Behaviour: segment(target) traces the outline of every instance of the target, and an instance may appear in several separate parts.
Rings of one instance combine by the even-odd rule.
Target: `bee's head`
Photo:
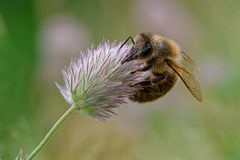
[[[133,45],[128,54],[122,61],[122,64],[126,62],[128,62],[134,60],[145,59],[149,57],[151,55],[152,51],[152,47],[150,39],[150,35],[143,33],[136,36],[133,41]]]

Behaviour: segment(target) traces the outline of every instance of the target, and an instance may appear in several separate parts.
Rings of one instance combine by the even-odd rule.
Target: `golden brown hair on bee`
[[[145,79],[145,80],[135,84],[131,84],[138,89],[135,95],[129,98],[134,101],[141,102],[145,102],[154,100],[166,94],[175,84],[179,76],[184,83],[188,89],[192,94],[198,101],[202,101],[202,97],[200,85],[197,78],[196,73],[196,66],[192,59],[188,55],[182,51],[178,45],[172,40],[163,36],[157,34],[147,33],[139,33],[133,40],[132,38],[133,45],[129,53],[121,62],[124,63],[134,60],[142,61],[145,65],[132,72],[143,72],[150,71],[151,75]]]
[[[134,85],[137,89],[137,90],[133,95],[129,97],[129,99],[136,102],[143,103],[150,102],[156,100],[161,97],[165,95],[168,91],[172,89],[174,85],[177,82],[178,76],[174,74],[176,73],[170,74],[167,72],[163,74],[163,75],[167,76],[160,82],[162,83],[157,83],[153,84],[145,85],[140,82],[140,83]],[[144,80],[150,79],[150,77],[148,77]]]

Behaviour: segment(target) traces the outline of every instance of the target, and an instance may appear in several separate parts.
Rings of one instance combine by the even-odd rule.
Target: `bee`
[[[130,100],[141,103],[153,101],[163,96],[171,90],[179,78],[180,78],[191,93],[198,101],[202,102],[202,95],[200,85],[196,75],[197,67],[192,59],[183,51],[181,49],[176,42],[166,37],[157,34],[147,33],[142,33],[137,35],[134,39],[130,36],[122,45],[120,48],[131,38],[133,45],[127,55],[120,63],[123,64],[130,61],[137,60],[145,64],[130,73],[141,72],[149,72],[150,74],[142,80],[134,84],[131,84],[132,87],[136,87],[137,91],[133,95],[129,97]]]

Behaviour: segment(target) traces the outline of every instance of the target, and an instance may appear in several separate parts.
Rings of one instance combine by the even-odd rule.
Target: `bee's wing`
[[[186,86],[192,94],[197,100],[201,102],[203,98],[202,95],[200,86],[199,82],[197,78],[196,71],[197,73],[197,67],[192,59],[184,53],[181,53],[182,59],[180,62],[176,62],[171,60],[167,60],[167,63],[171,69],[172,68],[175,71],[182,80]]]

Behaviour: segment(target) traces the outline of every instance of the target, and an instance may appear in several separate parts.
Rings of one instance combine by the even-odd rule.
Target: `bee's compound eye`
[[[146,43],[146,44],[142,50],[140,51],[139,55],[142,57],[144,57],[148,55],[152,47],[150,43]]]

